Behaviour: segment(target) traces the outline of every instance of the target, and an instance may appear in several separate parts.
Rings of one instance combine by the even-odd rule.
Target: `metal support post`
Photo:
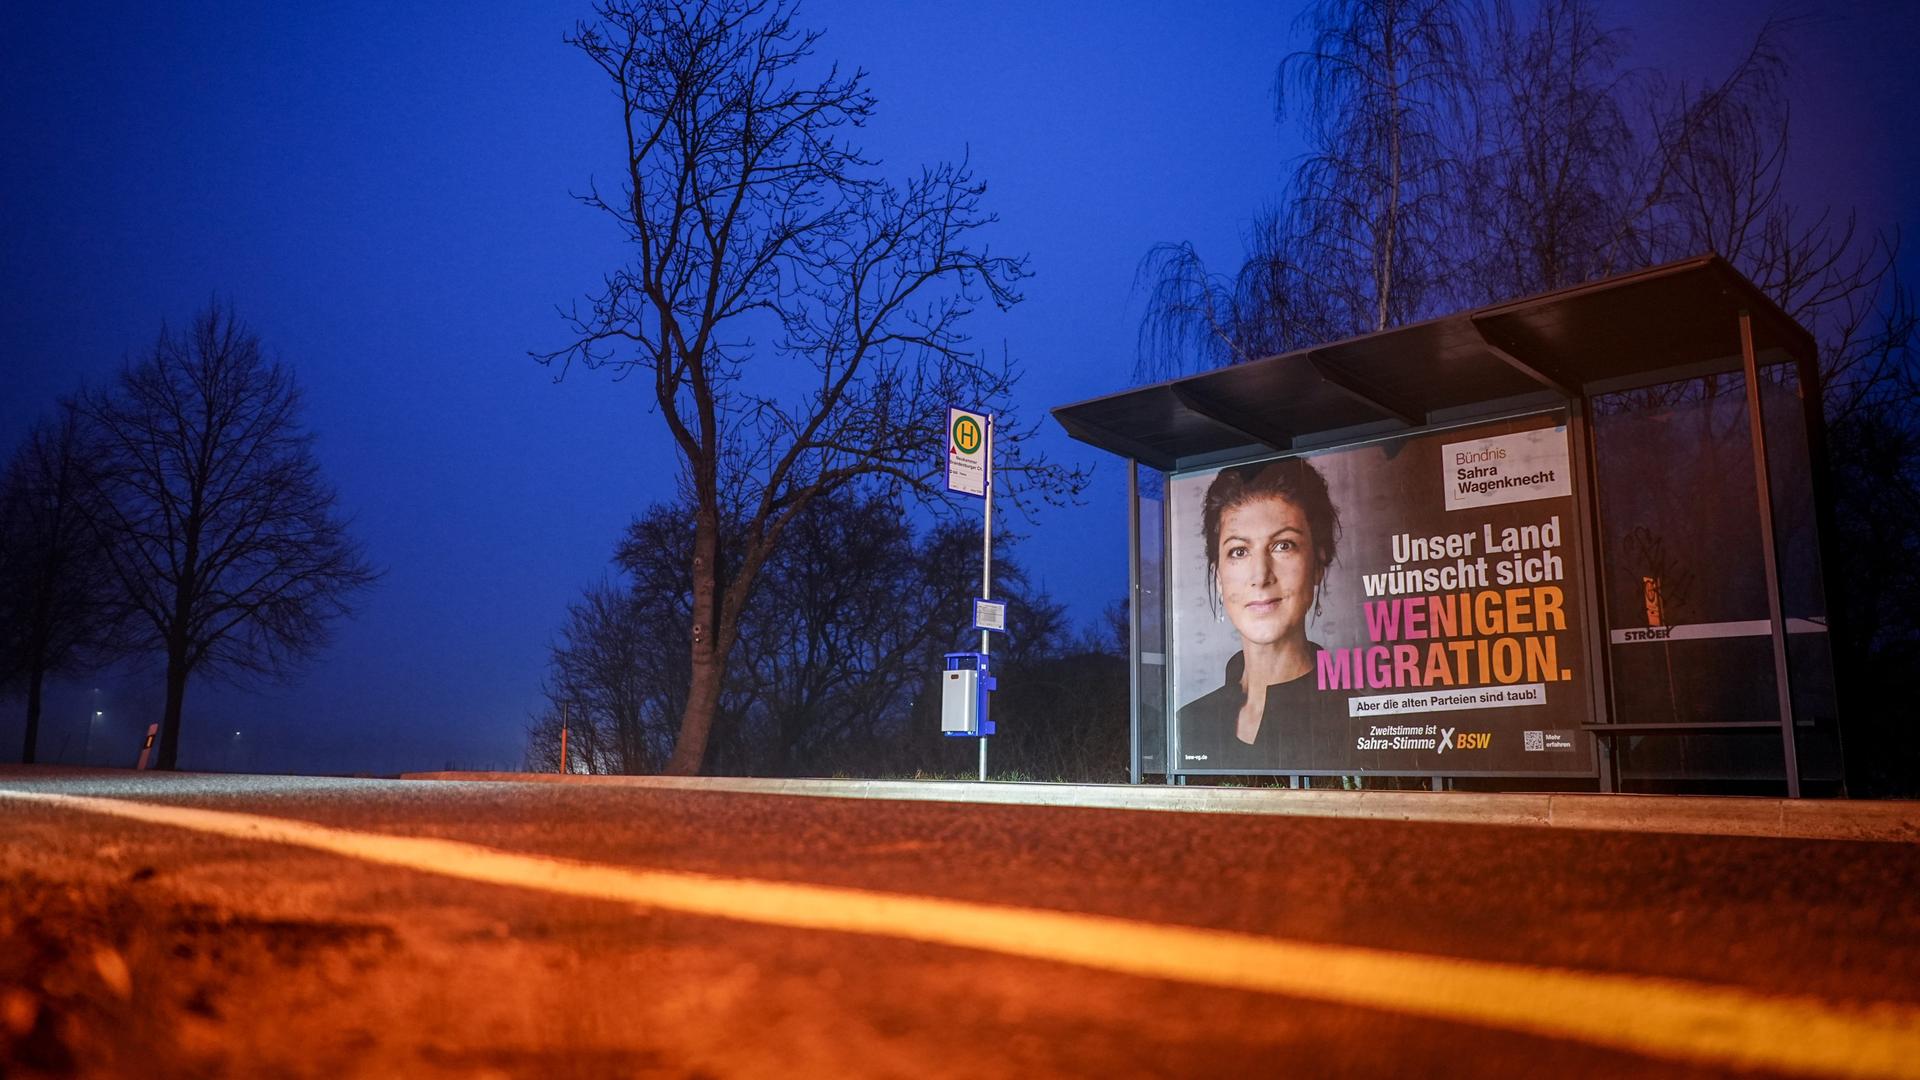
[[[1128,460],[1128,496],[1127,500],[1129,580],[1128,604],[1129,610],[1129,783],[1136,785],[1141,784],[1140,708],[1142,647],[1141,636],[1141,562],[1139,485],[1138,480],[1139,462]]]
[[[1815,526],[1816,563],[1822,578],[1821,601],[1827,624],[1826,645],[1838,694],[1833,704],[1837,711],[1846,708],[1845,688],[1864,685],[1853,677],[1856,666],[1855,650],[1835,647],[1837,643],[1849,640],[1846,618],[1847,604],[1846,581],[1835,567],[1839,535],[1833,511],[1832,485],[1824,413],[1824,393],[1815,347],[1809,337],[1792,351],[1796,366],[1809,461],[1809,474]],[[1846,750],[1836,729],[1835,740],[1840,753],[1840,773],[1844,795]]]
[[[1613,723],[1611,663],[1607,629],[1610,624],[1605,609],[1607,598],[1598,586],[1604,563],[1602,520],[1599,493],[1597,432],[1592,421],[1591,399],[1583,395],[1568,398],[1569,440],[1573,457],[1579,551],[1583,565],[1589,568],[1579,583],[1582,606],[1587,614],[1582,628],[1590,670],[1589,709],[1594,722]],[[1599,792],[1610,793],[1618,790],[1617,751],[1612,739],[1592,734]]]
[[[1754,465],[1780,727],[1783,740],[1783,758],[1789,798],[1797,798],[1801,795],[1784,616],[1779,575],[1767,450],[1757,365],[1750,313],[1741,310],[1738,318],[1750,429],[1750,439]]]
[[[986,478],[984,486],[982,599],[991,601],[991,528],[993,497],[992,465],[993,461],[993,418],[988,415],[985,438]],[[983,731],[978,739],[978,781],[986,782],[988,774],[988,737]],[[981,633],[981,652],[983,657],[990,653],[991,632],[983,629]]]

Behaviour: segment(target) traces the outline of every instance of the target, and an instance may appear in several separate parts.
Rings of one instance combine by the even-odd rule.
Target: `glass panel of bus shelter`
[[[1779,721],[1765,573],[1743,376],[1736,372],[1685,380],[1594,398],[1593,429],[1614,720],[1621,723]],[[1785,780],[1779,737],[1762,731],[1756,735],[1640,736],[1615,739],[1621,780],[1627,790],[1758,784],[1769,790]]]
[[[1825,583],[1812,477],[1812,461],[1805,408],[1797,367],[1781,349],[1762,349],[1756,357],[1762,372],[1761,393],[1775,521],[1776,550],[1779,563],[1799,766],[1803,783],[1823,784],[1828,794],[1836,790],[1843,773]]]
[[[1139,542],[1136,594],[1138,637],[1134,650],[1138,765],[1140,773],[1162,775],[1167,772],[1166,657],[1164,581],[1165,553],[1165,474],[1135,463],[1138,497],[1135,508]]]

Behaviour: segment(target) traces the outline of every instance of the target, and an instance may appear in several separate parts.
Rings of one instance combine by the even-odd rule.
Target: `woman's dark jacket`
[[[1238,714],[1246,697],[1240,687],[1245,666],[1244,653],[1236,653],[1227,663],[1223,685],[1178,709],[1178,769],[1292,771],[1337,768],[1347,755],[1347,695],[1340,691],[1322,691],[1317,688],[1318,644],[1309,642],[1315,663],[1303,676],[1267,688],[1262,722],[1253,744],[1241,743],[1236,734]]]

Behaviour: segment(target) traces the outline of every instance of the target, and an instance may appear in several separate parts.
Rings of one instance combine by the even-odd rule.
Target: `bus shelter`
[[[1423,777],[1447,785],[1565,789],[1838,793],[1843,778],[1820,526],[1829,513],[1816,347],[1809,334],[1719,256],[1707,256],[1062,406],[1052,412],[1069,435],[1128,460],[1133,778],[1230,777]]]

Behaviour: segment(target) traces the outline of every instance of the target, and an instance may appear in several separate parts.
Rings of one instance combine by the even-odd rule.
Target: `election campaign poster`
[[[1592,739],[1579,729],[1592,716],[1592,690],[1568,433],[1564,413],[1547,413],[1178,475],[1169,479],[1170,675],[1177,713],[1169,735],[1175,771],[1237,773],[1592,774]]]

